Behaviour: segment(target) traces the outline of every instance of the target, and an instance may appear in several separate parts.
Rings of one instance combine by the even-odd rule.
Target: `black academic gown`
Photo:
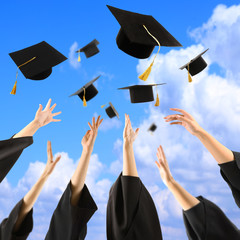
[[[15,163],[20,156],[23,150],[34,142],[33,141],[32,135],[28,137],[13,138],[6,140],[0,141],[0,182],[2,182],[2,181],[8,173]]]
[[[107,239],[110,240],[162,240],[162,236],[160,224],[155,206],[153,201],[149,193],[141,181],[139,177],[123,176],[121,174],[111,188],[109,194],[109,198],[107,206]]]
[[[189,240],[240,240],[240,232],[237,228],[227,217],[217,205],[206,199],[201,196],[197,197],[200,203],[188,210],[183,212],[183,217],[186,230],[187,234]]]
[[[16,222],[18,218],[19,212],[21,208],[23,199],[17,203],[17,204],[13,209],[10,214],[8,218],[4,219],[0,225],[0,240],[23,240],[27,239],[28,235],[29,235],[33,228],[33,219],[32,217],[33,212],[32,208],[31,210],[26,216],[22,223],[18,232],[13,233],[13,229]]]
[[[48,232],[44,240],[84,240],[87,233],[87,223],[90,219],[97,209],[96,204],[90,194],[86,185],[84,185],[79,201],[77,206],[72,206],[70,200],[71,202],[71,187],[69,183],[58,204],[58,205],[53,214]]]
[[[233,150],[234,160],[234,161],[229,162],[221,164],[219,164],[220,168],[221,168],[220,172],[223,178],[228,184],[232,192],[232,194],[237,205],[240,209],[240,153],[238,152],[234,152]]]

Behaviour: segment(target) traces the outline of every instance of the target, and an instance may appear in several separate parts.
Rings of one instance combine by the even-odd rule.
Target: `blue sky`
[[[6,216],[13,205],[20,199],[35,180],[33,173],[40,162],[46,162],[46,142],[51,139],[54,153],[65,152],[65,164],[69,164],[69,170],[63,183],[55,174],[53,192],[45,191],[35,208],[46,205],[49,211],[35,210],[36,219],[34,232],[29,239],[41,239],[46,231],[47,223],[43,226],[40,220],[43,216],[48,221],[57,201],[52,193],[57,191],[59,197],[81,153],[81,140],[88,127],[87,123],[94,114],[101,114],[106,122],[95,143],[93,163],[99,166],[99,171],[92,166],[92,171],[97,177],[89,176],[90,192],[101,191],[102,197],[97,200],[102,209],[91,222],[87,239],[105,239],[104,212],[109,187],[116,178],[121,165],[121,143],[124,120],[124,113],[130,114],[133,125],[141,129],[135,149],[140,174],[156,201],[160,220],[163,226],[165,239],[175,239],[172,229],[179,233],[180,239],[186,239],[180,215],[174,215],[173,210],[177,205],[162,183],[152,162],[158,145],[166,143],[166,150],[169,155],[169,160],[177,179],[194,194],[201,193],[216,201],[240,227],[240,222],[229,191],[220,178],[216,164],[196,139],[180,128],[169,127],[161,118],[170,112],[169,107],[180,107],[192,113],[206,129],[230,148],[238,150],[238,142],[235,140],[239,133],[237,128],[240,117],[237,94],[239,93],[238,72],[240,48],[236,45],[240,36],[237,26],[240,17],[238,1],[170,1],[122,1],[42,1],[38,3],[31,1],[5,1],[0,4],[0,19],[2,36],[0,40],[1,102],[1,139],[6,139],[21,129],[33,119],[39,103],[45,105],[49,97],[57,104],[56,111],[62,111],[60,123],[53,123],[41,129],[34,137],[34,144],[24,152],[1,186],[0,201],[4,206],[8,200],[4,200],[4,188],[8,190],[8,196],[12,205],[4,210],[0,209],[0,217]],[[162,47],[151,76],[149,82],[167,82],[166,86],[159,87],[161,105],[157,109],[153,107],[154,103],[131,104],[127,92],[117,90],[118,87],[141,83],[137,76],[145,70],[150,60],[140,61],[118,50],[115,39],[120,27],[118,23],[107,8],[106,4],[127,10],[154,16],[183,46],[183,49]],[[71,59],[55,67],[50,77],[43,81],[28,81],[19,71],[17,94],[14,96],[9,94],[15,80],[16,66],[8,54],[44,40]],[[204,72],[195,77],[192,85],[187,84],[187,73],[178,69],[181,65],[208,47],[211,48],[206,56],[209,66]],[[96,84],[99,94],[89,102],[87,108],[82,107],[82,101],[77,97],[67,97],[99,74],[103,74]],[[100,54],[86,60],[83,54],[81,64],[76,63],[77,59],[71,57],[71,49],[84,46],[95,38],[99,41]],[[100,105],[110,101],[113,103],[120,115],[120,120],[109,119]],[[157,121],[159,127],[155,136],[150,136],[146,130],[152,121]],[[198,167],[211,175],[210,180],[216,184],[212,186],[214,190],[206,189],[208,177],[198,173]],[[54,199],[50,207],[46,202],[48,196]],[[185,178],[184,166],[189,172],[190,180]],[[217,183],[224,186],[222,192],[216,190]],[[155,183],[150,178],[154,174]],[[186,160],[188,156],[192,162]],[[11,191],[17,194],[12,196]]]

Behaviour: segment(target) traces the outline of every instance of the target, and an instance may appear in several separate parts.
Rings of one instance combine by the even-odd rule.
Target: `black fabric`
[[[23,240],[27,239],[28,235],[29,235],[33,228],[33,219],[32,215],[33,213],[33,209],[27,214],[22,223],[18,232],[13,232],[13,229],[16,222],[18,218],[19,212],[20,212],[23,201],[24,200],[22,200],[17,203],[17,204],[13,209],[8,217],[9,218],[4,219],[0,225],[0,240]]]
[[[240,209],[240,153],[232,151],[234,156],[234,160],[233,161],[221,164],[219,164],[220,168],[220,172],[224,180],[226,181],[230,188],[232,192],[232,194],[237,205]]]
[[[187,234],[189,240],[240,240],[240,232],[237,228],[227,217],[219,207],[210,201],[201,196],[197,197],[200,202],[199,204],[188,210],[183,212],[183,217],[186,230]]]
[[[86,57],[89,58],[97,54],[98,52],[99,54],[99,50],[97,46],[99,43],[95,38],[94,40],[76,52],[84,52]]]
[[[83,240],[87,233],[87,223],[97,209],[97,207],[93,199],[90,194],[86,185],[84,185],[78,205],[79,206],[71,206],[71,184],[69,183],[58,204],[58,205],[53,214],[47,235],[46,234],[45,240]]]
[[[23,150],[34,142],[32,136],[28,136],[30,137],[24,137],[7,139],[7,140],[0,141],[0,182],[2,182],[2,181],[14,165],[20,156]]]
[[[53,67],[59,64],[67,59],[66,57],[46,42],[44,41],[43,41],[39,43],[23,49],[9,54],[17,66],[19,66],[25,63],[30,60],[34,57],[36,57],[35,59],[24,65],[19,68],[23,74],[27,79],[37,80],[41,80],[44,79],[50,75]]]
[[[162,238],[161,229],[160,224],[155,206],[153,201],[149,193],[141,181],[139,177],[124,176],[120,175],[110,190],[108,203],[107,206],[107,240],[161,240]]]
[[[179,46],[183,46],[157,21],[156,19],[149,15],[138,14],[138,13],[127,11],[110,6],[106,5],[117,20],[121,26],[121,28],[117,36],[116,42],[119,48],[126,53],[134,57],[143,59],[149,57],[157,43],[147,32],[143,26],[144,24],[149,31],[159,42],[161,46],[173,46],[171,47]]]

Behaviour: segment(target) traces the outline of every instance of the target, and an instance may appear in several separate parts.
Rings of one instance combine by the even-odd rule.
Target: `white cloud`
[[[80,62],[78,62],[78,56],[76,52],[78,49],[78,43],[76,42],[74,42],[71,46],[69,50],[69,62],[72,67],[76,69],[80,67],[81,63],[80,65]]]
[[[217,63],[226,71],[227,75],[235,78],[240,76],[239,70],[240,60],[239,56],[240,54],[240,48],[239,44],[240,34],[240,27],[239,29],[240,21],[240,5],[235,5],[228,7],[222,4],[220,4],[215,8],[213,13],[209,20],[200,27],[195,29],[190,32],[190,34],[197,42],[201,42],[206,48],[210,48],[209,55],[212,61]]]
[[[99,129],[100,131],[104,131],[104,132],[115,128],[117,129],[121,127],[122,123],[119,119],[118,120],[116,116],[115,118],[109,119],[111,118],[104,119],[104,120],[100,126]]]

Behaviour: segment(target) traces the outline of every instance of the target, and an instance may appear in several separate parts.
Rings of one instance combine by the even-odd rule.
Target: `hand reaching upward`
[[[51,104],[51,98],[50,98],[44,110],[43,109],[42,111],[43,107],[40,103],[39,106],[39,108],[36,113],[34,121],[36,121],[40,126],[41,127],[46,125],[50,123],[51,122],[58,122],[62,120],[58,119],[54,119],[53,117],[58,115],[61,114],[61,111],[56,113],[52,113],[52,112],[56,106],[56,102],[52,107]]]
[[[125,127],[123,133],[123,138],[125,143],[132,144],[135,140],[138,134],[139,130],[139,129],[138,127],[135,131],[132,129],[131,122],[129,116],[130,115],[125,114]]]

